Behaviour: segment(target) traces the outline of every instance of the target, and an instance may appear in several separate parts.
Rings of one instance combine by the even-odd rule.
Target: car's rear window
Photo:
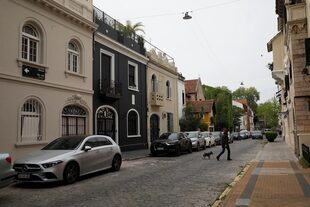
[[[84,139],[86,137],[61,137],[53,141],[43,148],[41,149],[44,150],[72,150],[76,149],[79,145]]]
[[[176,133],[166,133],[162,134],[159,138],[159,139],[163,139],[176,140],[178,139],[178,134]]]

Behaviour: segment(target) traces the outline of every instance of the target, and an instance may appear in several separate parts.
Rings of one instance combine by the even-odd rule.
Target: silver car
[[[29,182],[44,182],[59,181],[63,180],[65,183],[70,184],[75,182],[79,176],[103,170],[110,168],[114,171],[118,171],[121,167],[122,159],[120,147],[108,136],[100,135],[90,135],[92,136],[83,135],[81,136],[70,136],[58,138],[50,143],[41,150],[28,155],[23,158],[16,161],[13,167],[17,173],[17,180]]]
[[[206,141],[202,135],[200,131],[189,131],[184,133],[188,134],[187,135],[189,139],[190,138],[192,142],[192,147],[193,149],[197,149],[198,152],[200,149],[201,148],[206,149]]]
[[[14,170],[12,168],[12,160],[11,156],[7,153],[0,153],[0,188],[6,187],[7,186],[13,182],[16,174]]]

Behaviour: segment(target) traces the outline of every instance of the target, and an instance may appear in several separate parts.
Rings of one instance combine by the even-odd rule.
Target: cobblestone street
[[[115,173],[109,172],[105,172],[81,178],[79,181],[72,185],[52,184],[16,184],[4,189],[0,191],[0,207],[35,206],[144,206],[182,206],[186,207],[191,206],[210,206],[224,189],[235,177],[244,165],[255,158],[256,154],[262,149],[263,145],[262,141],[248,139],[231,144],[232,157],[233,161],[226,161],[226,155],[225,153],[218,162],[215,157],[222,148],[219,146],[205,149],[208,151],[213,151],[213,155],[210,160],[202,158],[203,151],[195,152],[177,157],[172,156],[148,157],[136,160],[124,161],[121,170]]]

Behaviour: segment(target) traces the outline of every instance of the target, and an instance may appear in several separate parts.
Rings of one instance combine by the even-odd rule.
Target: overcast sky
[[[277,33],[277,29],[275,9],[275,0],[218,0],[214,1],[210,0],[158,0],[154,1],[132,0],[128,1],[120,0],[93,0],[94,5],[115,19],[125,24],[126,20],[130,20],[134,23],[143,22],[145,32],[144,36],[146,40],[150,42],[173,58],[178,69],[186,79],[196,79],[200,77],[203,84],[209,85],[214,87],[221,86],[226,86],[233,91],[240,87],[240,83],[243,82],[245,87],[255,87],[260,93],[261,98],[259,102],[264,102],[274,97],[277,90],[275,82],[271,77],[271,72],[266,67],[267,63],[272,62],[272,53],[268,53],[266,47],[267,42]],[[188,11],[193,18],[189,20],[183,20],[184,12]]]

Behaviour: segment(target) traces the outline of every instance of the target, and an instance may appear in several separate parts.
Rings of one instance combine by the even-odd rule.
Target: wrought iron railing
[[[124,39],[128,38],[132,40],[132,41],[140,46],[140,51],[145,54],[145,51],[149,51],[153,50],[164,55],[167,59],[170,62],[174,62],[174,59],[169,55],[148,41],[144,39],[141,35],[138,35],[134,33],[130,35],[126,35],[126,36],[122,33],[121,28],[125,27],[124,25],[113,18],[96,7],[94,5],[94,15],[93,13],[94,18],[94,22],[101,23],[102,23],[108,26],[113,29],[117,33],[116,40],[117,41],[123,44],[124,44]]]
[[[100,94],[110,97],[118,97],[122,96],[122,84],[118,82],[111,80],[99,80],[99,90]]]

